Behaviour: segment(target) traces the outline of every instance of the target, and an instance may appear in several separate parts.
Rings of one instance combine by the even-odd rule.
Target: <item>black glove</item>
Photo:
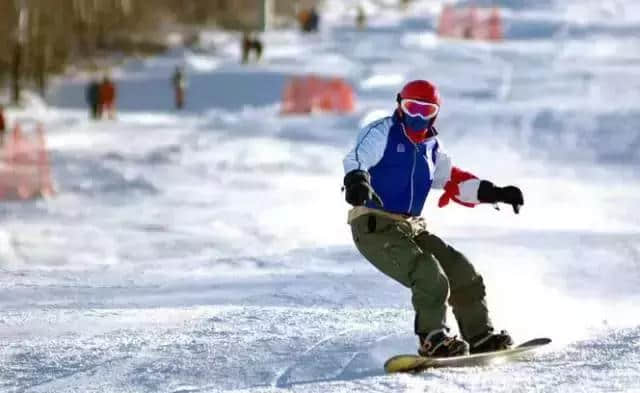
[[[345,198],[348,203],[354,206],[359,206],[364,205],[366,201],[372,200],[381,207],[383,206],[383,202],[370,185],[370,175],[368,172],[360,170],[353,170],[345,175],[344,180]]]
[[[489,181],[485,180],[482,180],[478,190],[478,200],[483,203],[495,203],[500,202],[512,205],[514,213],[518,214],[521,207],[524,203],[523,195],[521,190],[515,186],[498,187]]]

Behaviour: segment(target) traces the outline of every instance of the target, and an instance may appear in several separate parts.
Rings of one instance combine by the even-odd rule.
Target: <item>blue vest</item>
[[[367,170],[371,176],[371,184],[373,188],[381,198],[384,204],[383,210],[394,213],[416,216],[420,215],[427,197],[432,185],[436,164],[435,160],[438,147],[438,142],[434,135],[424,141],[416,144],[407,136],[397,114],[390,118],[384,118],[365,127],[361,132],[356,146],[352,152],[347,155],[344,163],[346,172],[355,169]],[[372,201],[368,201],[366,206],[372,208],[381,208]]]

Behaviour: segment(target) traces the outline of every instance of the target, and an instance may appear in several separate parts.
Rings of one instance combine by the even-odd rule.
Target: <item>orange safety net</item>
[[[0,151],[0,200],[11,200],[50,196],[54,194],[54,190],[51,180],[49,159],[42,127],[38,126],[35,134],[31,136],[24,135],[19,126],[15,126],[12,132],[5,136]]]
[[[352,88],[347,82],[340,78],[328,78],[311,75],[312,76],[295,77],[291,78],[286,84],[283,92],[282,105],[282,114],[296,114],[316,112],[332,112],[347,113],[352,112],[355,108],[355,95]]]
[[[483,8],[473,7],[455,8],[452,6],[445,6],[440,15],[437,32],[440,36],[458,38],[477,40],[481,40],[498,41],[503,39],[503,33],[502,18],[498,8]]]

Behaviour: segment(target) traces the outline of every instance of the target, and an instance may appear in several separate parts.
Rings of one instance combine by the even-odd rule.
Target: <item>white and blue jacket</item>
[[[384,203],[383,211],[412,216],[419,216],[431,188],[442,189],[455,183],[454,194],[449,197],[468,206],[479,203],[477,193],[480,181],[472,175],[458,179],[456,175],[457,168],[453,167],[450,157],[444,152],[434,132],[432,136],[416,144],[408,137],[397,113],[392,116],[380,119],[364,127],[358,135],[355,147],[346,156],[343,162],[345,173],[355,170],[368,171],[371,177],[371,185]],[[372,208],[380,208],[369,200],[365,206]]]

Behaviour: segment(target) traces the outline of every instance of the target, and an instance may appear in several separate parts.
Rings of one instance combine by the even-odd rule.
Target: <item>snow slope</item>
[[[363,1],[371,17],[369,28],[362,33],[353,28],[354,3],[334,0],[326,2],[322,32],[303,36],[294,31],[269,32],[263,64],[240,67],[236,35],[210,32],[211,52],[175,51],[153,59],[133,61],[113,74],[119,82],[120,110],[117,121],[90,122],[83,101],[84,76],[63,79],[51,96],[51,105],[10,112],[10,120],[45,121],[59,193],[55,200],[0,204],[0,392],[190,392],[501,391],[640,391],[640,268],[640,184],[636,168],[640,161],[640,51],[638,5],[633,1],[494,1],[504,6],[508,41],[494,44],[441,40],[433,34],[439,3],[419,0],[405,12],[390,8],[391,1]],[[460,166],[500,184],[517,184],[524,189],[526,204],[520,216],[488,206],[436,208],[434,194],[423,211],[431,229],[465,252],[485,278],[494,323],[521,341],[539,335],[553,337],[553,347],[532,359],[496,367],[436,371],[417,376],[384,376],[381,363],[391,355],[416,350],[408,291],[375,271],[352,246],[341,189],[343,160],[361,124],[391,110],[395,94],[405,80],[427,77],[441,85],[445,105],[438,121],[443,143]],[[359,92],[358,112],[348,116],[280,117],[280,93],[287,76],[309,72],[337,74],[348,79]],[[180,63],[190,76],[186,112],[178,113],[171,108],[170,73]]]

